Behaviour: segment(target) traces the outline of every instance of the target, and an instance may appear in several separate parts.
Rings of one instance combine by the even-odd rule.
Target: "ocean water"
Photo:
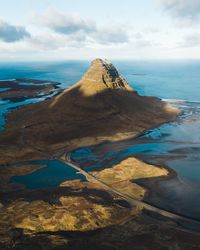
[[[4,80],[20,78],[36,79],[48,81],[53,81],[62,83],[62,86],[66,88],[72,85],[78,81],[87,69],[90,63],[86,61],[68,61],[64,62],[34,62],[6,63],[0,62],[0,80]]]
[[[182,109],[183,113],[177,121],[163,125],[158,128],[148,131],[142,136],[136,139],[120,143],[105,143],[98,146],[78,149],[72,153],[73,160],[85,167],[89,171],[104,167],[111,167],[125,158],[132,156],[136,156],[149,162],[154,164],[165,165],[176,171],[178,177],[158,183],[159,191],[154,190],[154,196],[150,197],[148,201],[153,204],[188,216],[200,219],[200,114],[200,61],[114,61],[114,64],[122,75],[126,78],[130,85],[134,88],[142,95],[153,95],[165,99],[179,99],[186,101],[172,103]],[[63,62],[4,63],[0,63],[0,80],[22,78],[40,79],[48,81],[53,81],[60,82],[63,89],[69,87],[78,81],[90,65],[90,61],[69,61]],[[54,186],[58,185],[65,179],[72,179],[77,178],[77,173],[66,169],[66,175],[63,176],[64,166],[56,165],[61,167],[60,171],[55,171],[53,162],[47,162],[47,168],[39,170],[31,174],[23,176],[13,177],[12,181],[16,181],[25,185],[29,188],[36,188]],[[0,119],[2,124],[5,122],[4,118],[4,114],[10,111],[9,107],[13,108],[20,105],[25,105],[34,101],[40,101],[40,98],[32,100],[26,100],[27,103],[22,103],[0,100],[0,110],[4,112]]]
[[[182,103],[171,103],[175,106],[182,110],[182,113],[176,121],[164,124],[156,128],[149,130],[140,137],[120,142],[107,142],[91,147],[78,149],[72,152],[71,159],[88,171],[89,171],[111,167],[129,157],[136,157],[149,163],[161,166],[166,166],[175,171],[177,175],[170,179],[159,181],[152,183],[151,178],[147,180],[138,179],[135,182],[152,189],[151,196],[144,198],[147,202],[164,209],[200,220],[200,133],[200,103],[180,102]]]
[[[120,74],[124,76],[132,87],[136,89],[141,95],[151,95],[166,99],[166,98],[175,99],[196,100],[200,100],[200,61],[195,60],[181,61],[175,60],[171,61],[165,60],[167,61],[115,61],[113,62]],[[0,62],[0,92],[7,90],[1,87],[1,80],[11,80],[19,78],[38,79],[48,81],[53,81],[61,83],[60,88],[68,88],[78,81],[86,71],[90,65],[90,61],[65,61],[61,62],[5,62],[7,63]],[[26,105],[29,103],[40,101],[46,99],[38,96],[38,99],[28,100],[20,102],[14,102],[0,99],[0,130],[2,130],[5,123],[5,114],[16,107]]]
[[[194,100],[200,100],[200,60],[172,60],[154,61],[148,60],[150,61],[113,61],[119,72],[126,78],[130,85],[143,95],[153,95],[162,98]],[[0,80],[8,79],[23,78],[39,79],[60,82],[65,88],[70,86],[77,82],[87,70],[90,64],[90,61],[65,61],[63,62],[41,62],[7,63],[0,63]]]

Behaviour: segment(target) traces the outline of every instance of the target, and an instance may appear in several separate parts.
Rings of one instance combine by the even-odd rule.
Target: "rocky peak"
[[[107,60],[103,60],[98,58],[94,60],[93,60],[89,69],[83,77],[81,81],[81,82],[94,83],[98,84],[100,83],[104,85],[104,87],[110,88],[113,89],[120,89],[133,90],[128,84],[124,78],[120,75],[119,74],[117,70],[113,65],[112,63]]]
[[[60,94],[54,98],[50,105],[50,107],[54,107],[56,104],[61,103],[62,99],[65,103],[65,98],[71,90],[74,93],[80,93],[85,96],[94,96],[99,93],[109,90],[122,90],[137,93],[126,81],[118,72],[111,62],[104,60],[98,58],[98,59],[93,60],[90,67],[86,73],[78,83],[74,85],[70,88],[65,90]]]

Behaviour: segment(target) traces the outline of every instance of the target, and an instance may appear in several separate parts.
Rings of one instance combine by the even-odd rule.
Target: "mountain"
[[[35,104],[25,106],[11,113],[7,117],[8,120],[6,130],[1,136],[1,142],[9,141],[13,145],[29,148],[36,149],[40,152],[44,151],[53,154],[66,150],[70,150],[75,148],[98,143],[107,140],[117,140],[124,139],[137,135],[147,129],[157,126],[162,123],[175,119],[179,112],[177,109],[167,106],[166,103],[155,97],[149,97],[141,96],[131,87],[110,62],[100,59],[96,59],[92,61],[91,66],[81,80],[70,88],[65,90],[60,94],[48,100]]]

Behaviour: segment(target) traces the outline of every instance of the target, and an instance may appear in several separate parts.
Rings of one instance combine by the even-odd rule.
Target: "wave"
[[[14,79],[1,79],[0,82],[9,81],[16,81],[16,79],[12,78]]]
[[[171,103],[199,103],[200,105],[200,99],[199,101],[197,100],[191,100],[177,99],[162,99],[163,101]]]

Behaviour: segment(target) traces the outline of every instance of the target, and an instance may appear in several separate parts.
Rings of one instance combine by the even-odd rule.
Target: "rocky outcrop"
[[[88,71],[83,77],[80,83],[88,82],[92,84],[98,83],[102,83],[105,84],[105,87],[113,89],[118,89],[133,90],[128,84],[125,79],[121,76],[120,76],[118,72],[111,62],[105,60],[99,59],[95,59],[94,61],[93,59],[91,66]]]
[[[51,107],[55,105],[57,102],[59,100],[64,96],[68,94],[69,90],[73,90],[74,89],[79,88],[84,95],[85,96],[93,96],[104,91],[113,90],[120,90],[136,92],[133,88],[131,88],[124,78],[120,75],[119,74],[117,70],[113,65],[113,64],[109,62],[106,60],[98,59],[94,59],[96,60],[93,60],[90,67],[86,73],[78,83],[73,86],[69,89],[66,89],[61,95],[57,96],[53,102],[51,103]]]

